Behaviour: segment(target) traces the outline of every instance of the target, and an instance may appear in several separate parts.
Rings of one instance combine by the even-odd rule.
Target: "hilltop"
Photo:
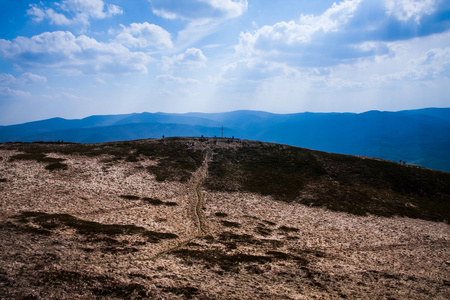
[[[224,113],[189,113],[183,114],[147,113],[101,116],[92,116],[78,120],[70,120],[56,118],[16,125],[0,126],[0,142],[65,141],[83,143],[93,143],[129,140],[178,136],[220,136],[237,137],[253,140],[278,143],[317,150],[343,154],[367,156],[390,160],[397,162],[401,160],[409,164],[450,172],[450,159],[447,152],[450,147],[450,108],[428,108],[424,109],[394,112],[370,111],[362,113],[307,113],[279,114],[257,111],[236,111]]]
[[[200,138],[167,138],[155,140],[143,140],[90,144],[62,143],[8,143],[0,145],[0,193],[1,197],[0,238],[0,281],[2,298],[99,298],[158,299],[162,297],[178,299],[284,299],[335,298],[392,298],[443,299],[450,297],[448,262],[450,243],[450,173],[377,159],[316,151],[279,144],[236,139]]]

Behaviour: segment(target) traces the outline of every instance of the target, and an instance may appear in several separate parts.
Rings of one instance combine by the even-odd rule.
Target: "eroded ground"
[[[157,180],[157,176],[150,171],[161,161],[142,154],[134,159],[115,159],[109,154],[93,156],[74,154],[47,153],[46,158],[64,159],[65,168],[45,168],[56,161],[13,159],[21,151],[0,149],[0,299],[207,299],[328,299],[343,298],[408,299],[450,299],[450,228],[446,223],[399,217],[357,216],[293,202],[274,201],[272,197],[243,192],[224,192],[208,190],[202,185],[208,175],[210,156],[185,180]],[[215,149],[196,144],[197,148],[212,155]],[[184,147],[193,147],[188,143],[183,143]]]

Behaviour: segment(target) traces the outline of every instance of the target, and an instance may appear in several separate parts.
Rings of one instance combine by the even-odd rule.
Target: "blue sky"
[[[394,111],[430,107],[450,107],[450,0],[359,0],[335,1],[277,0],[99,0],[21,1],[0,0],[0,126],[54,117],[80,118],[95,114],[115,114],[137,112],[219,112],[246,109],[286,113],[310,111],[315,112],[361,112],[374,109]]]

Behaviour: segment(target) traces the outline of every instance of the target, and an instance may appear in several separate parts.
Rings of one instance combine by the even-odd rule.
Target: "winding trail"
[[[205,159],[201,167],[193,174],[190,185],[194,188],[195,192],[195,196],[192,202],[193,206],[193,210],[192,214],[195,225],[196,223],[197,232],[196,236],[201,236],[207,234],[207,229],[204,216],[202,210],[202,205],[203,197],[201,191],[202,185],[208,175],[208,169],[209,163],[211,159],[211,153],[208,151],[205,156]]]
[[[156,259],[160,256],[180,248],[184,246],[194,239],[208,234],[208,230],[203,212],[202,211],[203,198],[201,190],[202,190],[202,185],[208,175],[208,167],[212,156],[210,151],[207,151],[203,163],[192,175],[190,180],[187,185],[187,188],[192,197],[189,197],[188,214],[195,225],[195,228],[192,233],[183,238],[178,239],[175,245],[171,245],[167,248],[153,255],[152,260]]]

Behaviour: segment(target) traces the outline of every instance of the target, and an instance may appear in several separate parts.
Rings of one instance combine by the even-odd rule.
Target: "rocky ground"
[[[400,217],[360,216],[292,202],[274,200],[272,196],[242,191],[227,192],[204,188],[216,146],[183,139],[181,146],[204,151],[203,161],[186,180],[162,180],[149,171],[160,163],[160,159],[141,155],[135,159],[116,159],[109,153],[94,156],[79,154],[46,153],[45,159],[17,159],[24,152],[5,145],[0,146],[0,299],[292,299],[362,299],[450,299],[450,226],[446,223]],[[242,143],[231,145],[223,142],[222,149],[242,147]],[[49,163],[64,162],[63,168],[48,168]]]

